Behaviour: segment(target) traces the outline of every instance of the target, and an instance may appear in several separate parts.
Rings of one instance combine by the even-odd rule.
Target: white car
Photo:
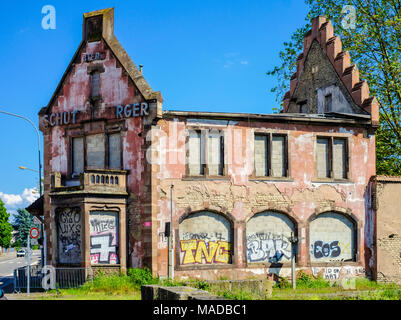
[[[26,253],[27,252],[23,249],[20,249],[17,253],[17,258],[20,257],[25,257]]]

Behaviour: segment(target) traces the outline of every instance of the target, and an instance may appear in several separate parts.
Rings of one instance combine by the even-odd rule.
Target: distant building
[[[29,211],[44,216],[48,238],[47,249],[48,262],[56,266],[90,267],[124,271],[128,267],[150,267],[155,275],[164,276],[168,275],[168,249],[165,231],[172,210],[172,229],[174,236],[174,271],[176,277],[228,278],[266,277],[267,273],[290,277],[291,233],[300,240],[295,244],[296,267],[333,279],[346,275],[371,275],[374,271],[374,219],[371,201],[370,179],[375,175],[375,131],[378,126],[378,103],[369,93],[368,83],[360,80],[357,67],[351,64],[348,52],[343,52],[340,38],[334,36],[331,22],[320,16],[312,20],[312,29],[305,37],[304,50],[298,58],[297,69],[291,80],[291,87],[284,100],[284,110],[279,114],[269,114],[163,111],[161,93],[153,90],[115,37],[113,8],[84,14],[83,39],[48,105],[40,111],[40,128],[44,136],[44,195]],[[250,112],[253,106],[244,106]]]

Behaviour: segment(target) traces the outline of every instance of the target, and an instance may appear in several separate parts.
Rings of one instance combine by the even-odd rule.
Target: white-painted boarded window
[[[330,160],[329,153],[330,143],[330,139],[328,138],[318,138],[317,141],[317,174],[319,178],[329,178],[330,176]]]
[[[294,223],[285,214],[267,211],[268,212],[259,213],[253,216],[246,224],[246,239],[247,259],[248,263],[282,263],[291,261],[291,243],[289,240],[291,236],[291,233],[296,233]]]
[[[224,159],[223,144],[224,140],[222,134],[219,132],[210,132],[208,139],[208,175],[213,176],[223,175]]]
[[[346,156],[346,140],[342,139],[334,139],[333,148],[333,174],[335,179],[343,179],[347,177],[346,162],[347,161]]]
[[[193,175],[195,176],[200,175],[204,175],[203,157],[204,152],[203,147],[202,135],[201,131],[194,131],[192,130],[189,134],[188,149],[189,147],[189,157],[188,162],[189,175]]]
[[[318,215],[310,224],[310,246],[311,250],[310,254],[312,263],[313,262],[351,261],[355,259],[355,225],[351,219],[339,213],[332,212],[329,212]]]
[[[110,134],[108,137],[108,150],[109,168],[112,169],[121,169],[121,137],[119,133],[115,134]]]
[[[89,168],[100,169],[104,169],[105,167],[105,136],[102,134],[97,134],[95,135],[87,136],[87,165]]]
[[[260,177],[269,175],[268,164],[268,148],[269,136],[267,135],[257,135],[259,134],[255,135],[254,144],[254,151],[255,171],[255,175]]]
[[[84,172],[84,141],[83,137],[72,138],[72,157],[73,169],[72,167],[73,174],[79,174]]]
[[[286,175],[286,170],[285,165],[286,161],[285,156],[285,145],[286,145],[284,136],[277,136],[273,135],[272,140],[272,155],[271,159],[272,175],[274,177],[285,177]]]

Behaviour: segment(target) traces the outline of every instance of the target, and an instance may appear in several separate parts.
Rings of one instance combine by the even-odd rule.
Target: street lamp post
[[[39,197],[43,196],[42,195],[42,179],[41,181],[42,176],[41,171],[42,171],[41,156],[40,135],[39,131],[35,124],[28,118],[20,115],[3,111],[0,110],[0,113],[3,114],[19,118],[24,120],[30,123],[33,128],[34,128],[37,135],[38,149],[38,153],[39,167],[37,173],[38,171],[39,177]],[[42,266],[48,264],[44,260],[44,255],[43,244],[42,247],[41,254]],[[45,223],[42,223],[42,228],[41,226],[42,231],[42,235],[44,236],[44,241],[46,241],[46,232],[44,232],[44,228],[43,224]]]

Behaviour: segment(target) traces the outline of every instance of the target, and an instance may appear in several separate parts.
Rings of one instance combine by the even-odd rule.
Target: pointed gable
[[[63,103],[66,90],[72,90],[69,85],[71,77],[77,76],[74,72],[75,65],[81,63],[83,59],[83,55],[92,45],[92,43],[102,43],[105,52],[108,51],[108,57],[116,61],[117,68],[123,68],[123,74],[129,78],[128,83],[133,83],[136,91],[142,96],[144,100],[155,100],[161,102],[163,100],[160,92],[154,92],[143,76],[142,72],[138,69],[117,39],[114,34],[114,8],[111,8],[83,14],[83,38],[78,48],[64,74],[48,105],[42,109],[39,113],[41,115],[49,113],[53,106]],[[81,104],[83,103],[78,95],[73,98]],[[88,86],[87,78],[81,86]]]
[[[351,65],[351,59],[348,51],[343,51],[341,39],[333,34],[333,27],[331,21],[327,21],[325,17],[320,16],[312,19],[312,28],[304,37],[304,49],[297,59],[297,69],[291,78],[290,89],[286,94],[283,102],[284,106],[283,113],[330,113],[328,112],[351,114],[371,114],[372,125],[378,126],[379,121],[379,106],[377,100],[369,95],[369,88],[367,82],[360,80],[357,65]]]

